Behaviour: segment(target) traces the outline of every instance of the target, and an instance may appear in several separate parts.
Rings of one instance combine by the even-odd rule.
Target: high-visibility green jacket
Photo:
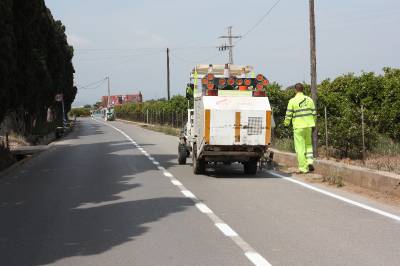
[[[302,93],[298,92],[296,96],[289,101],[286,114],[285,120],[284,122],[285,126],[289,126],[292,121],[293,128],[297,129],[298,128],[302,128],[315,127],[316,117],[316,113],[315,106],[313,101],[310,97],[306,96]]]

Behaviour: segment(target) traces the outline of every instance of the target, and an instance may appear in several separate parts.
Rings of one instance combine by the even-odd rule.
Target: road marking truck
[[[271,141],[271,132],[273,125],[272,111],[267,94],[268,79],[263,74],[255,75],[251,66],[220,65],[198,65],[192,70],[188,87],[189,95],[193,95],[193,109],[188,109],[188,121],[181,135],[178,150],[178,162],[185,165],[187,156],[192,153],[193,168],[194,174],[204,174],[207,165],[219,163],[229,164],[236,162],[243,164],[245,174],[252,175],[256,174],[259,162],[263,159],[272,160],[272,154],[268,154]]]

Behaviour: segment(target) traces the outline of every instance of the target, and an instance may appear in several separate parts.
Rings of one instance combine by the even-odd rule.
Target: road
[[[78,122],[77,129],[65,139],[56,143],[49,149],[0,179],[0,265],[251,265],[400,265],[400,221],[394,218],[400,217],[400,209],[388,207],[361,197],[331,188],[320,187],[325,190],[392,214],[394,219],[323,194],[269,173],[261,173],[253,178],[245,177],[238,166],[218,168],[210,171],[204,176],[193,176],[190,162],[185,166],[176,165],[177,139],[130,124],[115,122],[104,123],[90,119],[83,119]]]

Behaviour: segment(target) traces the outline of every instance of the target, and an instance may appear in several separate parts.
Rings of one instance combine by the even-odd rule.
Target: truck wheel
[[[247,175],[255,175],[257,172],[257,161],[255,160],[251,160],[249,161],[244,163],[244,173]]]
[[[197,156],[197,149],[196,144],[194,144],[192,154],[193,169],[193,173],[196,175],[204,174],[205,172],[205,161],[202,159],[198,159]]]
[[[205,161],[202,159],[195,159],[193,162],[193,171],[195,175],[200,175],[205,173]]]
[[[178,163],[181,165],[185,165],[186,163],[187,156],[187,152],[186,145],[182,144],[179,144],[178,149]]]

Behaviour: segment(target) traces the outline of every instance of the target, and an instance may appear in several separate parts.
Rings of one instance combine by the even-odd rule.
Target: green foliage
[[[289,100],[295,95],[294,89],[289,89],[283,90],[281,86],[276,83],[271,83],[267,88],[267,95],[269,98],[270,103],[272,107],[275,121],[276,127],[274,131],[274,137],[280,139],[287,138],[291,138],[293,135],[293,130],[289,128],[284,126],[283,122],[285,117],[287,105]]]
[[[70,112],[69,111],[69,116],[84,117],[89,117],[90,115],[90,108],[72,108]]]
[[[0,87],[0,99],[2,103],[0,107],[0,123],[7,112],[12,113],[24,122],[25,127],[21,133],[26,134],[31,134],[35,126],[45,121],[48,108],[52,108],[55,112],[58,121],[62,121],[61,105],[54,101],[54,96],[59,93],[64,93],[65,110],[68,112],[78,90],[73,85],[73,77],[74,69],[71,61],[73,56],[73,48],[68,45],[64,27],[61,22],[53,19],[51,12],[47,9],[43,0],[33,0],[29,1],[19,0],[1,0],[0,5]]]
[[[186,116],[187,105],[188,107],[188,102],[186,98],[182,96],[178,95],[173,97],[168,101],[164,99],[156,100],[152,100],[142,103],[129,103],[118,106],[115,107],[116,116],[121,118],[128,119],[133,117],[138,114],[146,114],[147,110],[151,113],[162,113],[166,114],[179,113],[179,114],[184,113]]]
[[[327,107],[329,146],[335,150],[338,157],[360,157],[362,149],[362,137],[361,106],[364,105],[365,137],[367,151],[381,151],[389,145],[381,145],[381,140],[386,140],[386,144],[390,142],[396,143],[400,142],[400,69],[384,68],[384,75],[377,75],[371,72],[363,73],[359,76],[350,73],[339,77],[333,80],[324,80],[318,87],[318,128],[320,144],[325,145],[325,129],[324,108]],[[275,138],[282,139],[291,138],[291,129],[282,127],[285,114],[287,101],[295,95],[292,88],[283,91],[278,84],[273,84],[268,87],[270,99],[274,112],[274,117],[277,124],[275,131]],[[305,84],[306,92],[309,96],[309,86]],[[281,147],[283,142],[277,142]]]

